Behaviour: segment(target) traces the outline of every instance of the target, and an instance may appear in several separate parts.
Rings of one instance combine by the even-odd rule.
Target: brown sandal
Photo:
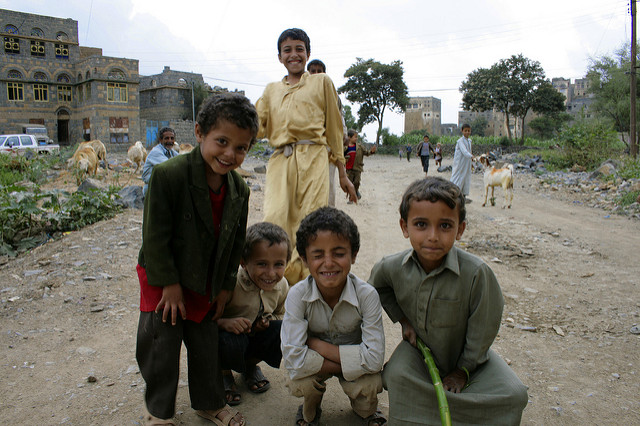
[[[214,423],[218,426],[227,426],[231,425],[231,421],[234,420],[241,426],[246,426],[246,421],[242,415],[237,409],[233,408],[228,405],[226,405],[218,410],[196,410],[196,414]],[[226,413],[221,418],[217,417],[222,413]],[[235,417],[240,413],[240,419]]]

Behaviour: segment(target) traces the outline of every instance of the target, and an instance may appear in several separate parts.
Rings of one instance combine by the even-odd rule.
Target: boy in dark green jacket
[[[258,120],[256,110],[245,96],[226,94],[210,97],[202,106],[197,117],[195,132],[199,147],[188,154],[173,158],[154,167],[145,201],[143,220],[143,241],[139,256],[137,268],[141,288],[140,315],[137,340],[136,357],[147,386],[145,394],[146,420],[154,424],[173,424],[179,369],[180,349],[183,341],[188,351],[189,389],[192,406],[200,416],[212,421],[226,421],[231,425],[245,425],[242,415],[227,405],[218,360],[218,329],[216,321],[222,314],[229,295],[234,288],[245,237],[248,212],[249,188],[235,169],[241,165],[257,134]]]

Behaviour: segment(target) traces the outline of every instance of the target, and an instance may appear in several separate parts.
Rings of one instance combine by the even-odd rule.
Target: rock
[[[563,411],[562,407],[556,406],[550,408],[552,409],[552,410],[556,412],[557,415],[561,415],[562,411]]]
[[[97,351],[89,347],[78,347],[76,350],[77,353],[81,355],[86,355],[84,356],[95,354],[96,352]]]
[[[139,369],[137,365],[130,365],[127,369],[125,373],[125,374],[129,375],[130,374],[135,374],[139,373]]]
[[[595,171],[590,175],[590,178],[593,179],[598,178],[604,176],[610,176],[616,173],[616,168],[613,164],[609,162],[605,162]]]
[[[438,167],[437,171],[441,173],[449,171],[452,171],[452,166],[448,165],[449,166],[442,166]]]
[[[640,327],[636,325],[635,325],[630,328],[630,333],[634,334],[635,335],[640,335]]]
[[[612,373],[612,377],[615,379],[620,379],[620,375],[617,373]]]
[[[143,188],[135,185],[131,185],[124,188],[120,190],[118,194],[120,198],[115,201],[115,203],[124,207],[125,208],[131,208],[142,209],[144,205],[144,201]]]
[[[265,174],[266,172],[266,166],[264,165],[260,165],[262,166],[258,166],[254,167],[254,171],[257,173],[261,174]]]
[[[259,184],[255,184],[251,186],[251,191],[257,192],[261,192],[262,190],[260,185]]]
[[[93,383],[97,382],[97,378],[95,376],[91,375],[87,377],[87,382],[89,383]]]
[[[101,182],[95,179],[89,178],[88,178],[83,182],[81,183],[77,190],[83,192],[88,193],[92,191],[90,190],[97,190],[102,191],[107,189],[105,185]]]
[[[522,330],[522,331],[526,331],[530,332],[535,333],[537,332],[537,328],[533,326],[519,326],[518,328]]]
[[[237,168],[236,170],[241,176],[245,178],[249,177],[253,177],[253,173],[252,173],[241,168]]]
[[[565,334],[561,327],[556,325],[553,325],[552,327],[557,334],[561,336],[565,336]]]

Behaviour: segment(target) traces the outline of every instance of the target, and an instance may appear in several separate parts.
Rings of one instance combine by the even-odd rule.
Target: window
[[[55,48],[55,54],[56,58],[61,59],[69,59],[69,45],[67,44],[62,44],[56,43],[54,44]]]
[[[122,70],[118,69],[112,69],[108,74],[108,78],[114,80],[112,79],[119,80],[125,80],[126,78],[125,74]]]
[[[42,72],[35,72],[34,75],[34,80],[39,81],[48,81],[47,75]]]
[[[128,103],[128,91],[127,84],[123,83],[107,83],[107,99],[109,102]]]
[[[9,101],[24,101],[24,90],[23,83],[9,82],[7,84],[7,96]]]
[[[10,37],[4,37],[4,49],[5,53],[12,54],[19,54],[20,52],[19,40],[18,38]]]
[[[18,34],[18,28],[13,25],[9,24],[5,26],[4,32],[10,34]]]
[[[45,47],[44,42],[41,41],[31,40],[31,56],[40,57],[45,57]]]
[[[89,82],[90,83],[86,83],[86,99],[89,100],[91,99],[92,95],[91,87],[91,83]]]
[[[122,143],[129,144],[129,137],[128,133],[129,127],[129,119],[126,117],[110,117],[109,121],[110,143]]]
[[[71,82],[70,77],[66,74],[60,74],[57,79],[57,82],[62,83],[69,83]]]
[[[42,38],[44,38],[44,33],[42,29],[38,28],[32,28],[31,32],[31,36]]]
[[[39,102],[47,102],[48,100],[48,86],[45,84],[35,84],[33,85],[34,95],[34,101]]]
[[[78,102],[83,102],[83,87],[82,85],[78,85],[77,87],[78,97]]]
[[[68,36],[66,33],[62,32],[58,32],[56,35],[56,39],[60,41],[66,41],[68,40]]]
[[[71,102],[72,98],[71,86],[61,85],[60,84],[57,88],[58,94],[58,101],[61,102]]]
[[[23,147],[30,147],[35,146],[35,145],[32,138],[29,136],[25,136],[20,136],[20,140]]]

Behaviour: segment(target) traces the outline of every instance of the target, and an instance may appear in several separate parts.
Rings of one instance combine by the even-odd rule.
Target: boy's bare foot
[[[307,422],[304,420],[303,413],[303,405],[299,405],[297,413],[296,416],[296,425],[301,426],[317,426],[319,425],[319,421],[322,413],[320,406],[319,405],[316,409],[316,413],[315,417],[311,422]]]
[[[387,424],[387,419],[383,416],[381,411],[377,410],[376,412],[368,417],[363,419],[364,421],[364,425],[367,426],[382,426]]]
[[[224,407],[218,410],[196,410],[197,415],[211,421],[219,426],[243,426],[247,424],[243,416],[238,410],[227,405],[224,406]]]

